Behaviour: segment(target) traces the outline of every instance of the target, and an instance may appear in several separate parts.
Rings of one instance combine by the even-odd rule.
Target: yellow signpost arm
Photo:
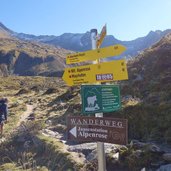
[[[65,70],[62,78],[69,86],[85,84],[86,83],[92,84],[92,83],[117,81],[118,80],[124,80],[128,79],[128,74],[127,69],[126,62],[123,58],[122,60],[117,60],[109,62],[105,62],[97,64],[86,65],[77,67],[69,68],[65,68]]]
[[[101,58],[105,58],[114,56],[118,56],[122,54],[126,49],[126,47],[122,45],[118,44],[118,45],[109,46],[104,48],[96,49],[88,51],[76,53],[68,55],[67,54],[66,60],[66,64],[70,64],[82,62],[87,61],[91,61],[89,60],[93,61]]]

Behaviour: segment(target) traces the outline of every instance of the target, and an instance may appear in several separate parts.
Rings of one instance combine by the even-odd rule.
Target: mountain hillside
[[[9,38],[12,32],[11,30],[10,30],[6,27],[0,22],[0,37],[3,38]]]
[[[146,50],[141,54],[139,55],[133,60],[128,63],[129,80],[122,85],[122,94],[125,99],[128,103],[125,103],[126,107],[123,112],[129,120],[130,128],[130,137],[135,139],[159,141],[169,143],[171,143],[171,128],[170,124],[171,118],[171,65],[171,34],[169,34],[166,36],[157,43],[150,48]],[[134,127],[130,126],[134,124]]]
[[[65,66],[65,60],[66,54],[70,53],[70,51],[61,48],[48,45],[42,43],[27,41],[20,40],[16,38],[12,37],[8,31],[4,30],[5,31],[1,31],[0,40],[0,75],[16,74],[19,75],[34,75],[55,76],[61,76]]]
[[[19,39],[14,35],[18,34],[14,32],[9,29],[1,23],[0,24],[0,75],[6,75],[13,74],[26,76],[27,75],[34,75],[55,76],[61,76],[65,67],[65,60],[66,54],[70,53],[71,51],[63,49],[64,48],[59,47],[55,47],[50,45],[44,44],[40,42],[23,40]]]
[[[167,94],[162,94],[162,96],[168,96],[169,90],[166,88],[171,88],[170,84],[171,82],[171,75],[170,77],[171,69],[171,34],[169,34],[166,36],[157,43],[150,48],[146,50],[135,59],[131,61],[130,62],[130,78],[134,84],[140,86],[139,89],[140,94],[147,98],[147,94],[148,88],[151,93],[155,93],[158,97],[163,90],[163,92],[167,89]],[[159,102],[164,99],[160,98]]]

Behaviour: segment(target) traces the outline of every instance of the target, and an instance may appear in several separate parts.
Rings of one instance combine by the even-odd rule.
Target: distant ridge
[[[91,48],[90,31],[83,34],[79,33],[75,34],[71,33],[65,33],[60,36],[53,36],[44,35],[38,36],[27,34],[21,33],[17,33],[9,29],[0,22],[0,65],[1,65],[0,69],[3,74],[4,70],[6,73],[22,75],[43,75],[50,76],[54,75],[61,76],[62,73],[65,67],[65,58],[68,53],[73,53],[73,51],[81,51],[90,50]],[[131,59],[142,53],[146,49],[154,45],[158,42],[165,36],[171,32],[170,28],[169,30],[162,31],[158,30],[149,32],[148,36],[138,38],[134,40],[130,41],[122,41],[117,39],[111,35],[107,35],[104,40],[102,47],[108,46],[116,44],[121,44],[127,47],[127,49],[123,55],[116,58],[120,58],[126,57],[127,59]],[[108,60],[112,60],[112,57],[107,59]]]
[[[56,46],[59,46],[65,49],[71,50],[76,52],[89,50],[91,49],[91,45],[90,32],[85,32],[87,33],[65,33],[59,36],[54,36],[42,35],[40,36],[30,35],[22,33],[17,33],[15,36],[20,39],[25,40],[32,40],[49,44]],[[129,41],[122,41],[117,39],[113,36],[111,35],[107,35],[104,40],[102,44],[102,47],[104,47],[116,44],[121,44],[127,47],[127,50],[118,58],[125,57],[125,55],[127,59],[134,57],[140,53],[140,52],[156,43],[157,42],[163,37],[169,33],[171,33],[171,29],[169,29],[162,31],[158,30],[154,31],[150,31],[146,36],[137,38],[137,39]]]
[[[0,37],[7,37],[11,36],[22,40],[33,41],[40,42],[52,45],[76,52],[89,50],[91,49],[91,45],[90,32],[82,33],[65,33],[59,36],[49,35],[42,35],[38,36],[30,34],[20,33],[15,32],[10,30],[6,26],[1,23],[0,24]],[[104,47],[116,44],[121,44],[125,46],[126,46],[127,50],[120,56],[118,58],[126,57],[128,59],[134,57],[140,53],[140,52],[156,43],[157,42],[163,37],[169,33],[171,33],[171,29],[168,29],[163,31],[159,30],[154,31],[150,31],[146,36],[137,38],[137,39],[129,41],[122,41],[117,39],[113,36],[111,35],[107,35],[104,40],[102,44],[102,47]],[[107,59],[112,61],[112,58]]]

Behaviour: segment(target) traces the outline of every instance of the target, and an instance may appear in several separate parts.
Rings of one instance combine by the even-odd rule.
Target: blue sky
[[[150,30],[163,30],[171,28],[171,0],[0,0],[1,11],[0,12],[0,21],[9,28],[17,32],[21,32],[30,34],[41,35],[54,35],[58,36],[64,33],[84,33],[91,30],[92,28],[96,28],[100,32],[103,26],[103,25],[107,24],[107,34],[112,35],[121,40],[130,40],[147,35]]]

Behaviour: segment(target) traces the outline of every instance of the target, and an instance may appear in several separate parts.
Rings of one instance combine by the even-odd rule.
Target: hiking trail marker
[[[101,45],[107,33],[106,25],[104,26],[103,27],[101,31],[100,36],[96,43],[96,47],[99,48]]]
[[[126,119],[112,118],[85,117],[83,116],[70,116],[68,117],[67,118],[67,139],[72,141],[76,141],[97,142],[95,141],[104,142],[118,144],[122,145],[126,145],[128,140],[127,134],[128,128],[127,121]]]
[[[96,49],[83,52],[76,53],[67,55],[66,62],[66,64],[70,64],[82,62],[87,61],[91,60],[90,61],[96,60],[102,58],[110,57],[115,56],[117,56],[121,54],[126,50],[125,46],[121,45],[118,44],[118,45],[109,46],[104,48]]]
[[[82,85],[81,88],[82,109],[82,113],[86,114],[95,113],[106,112],[110,112],[114,111],[119,110],[121,106],[120,95],[119,86],[117,85]]]
[[[62,78],[69,86],[85,84],[85,83],[89,83],[106,82],[117,80],[124,80],[128,79],[128,74],[125,60],[114,60],[116,61],[107,62],[96,64],[82,66],[70,68],[65,68],[65,70]]]

